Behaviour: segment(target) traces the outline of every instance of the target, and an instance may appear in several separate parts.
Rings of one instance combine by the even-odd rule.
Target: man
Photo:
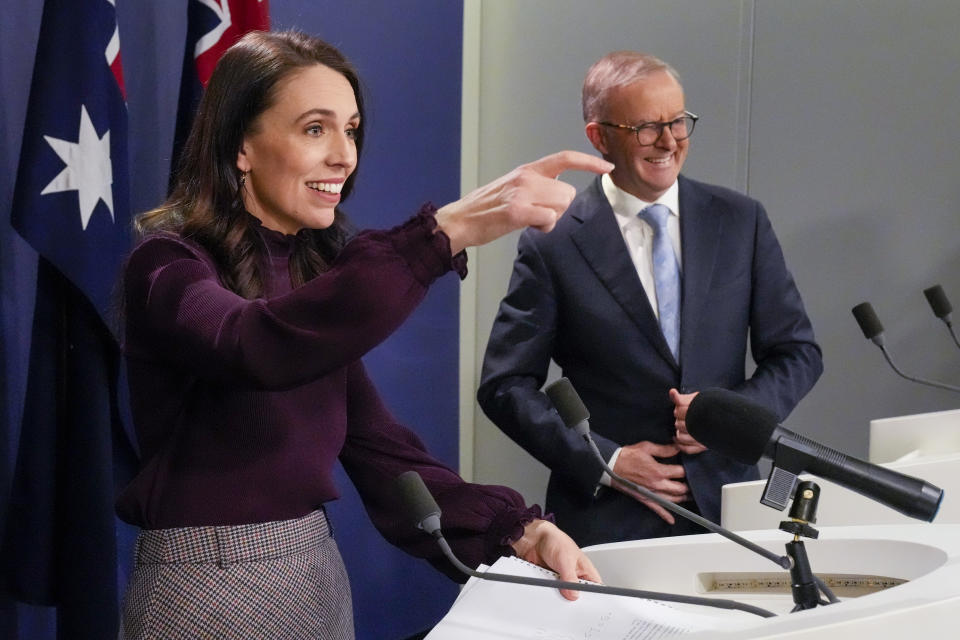
[[[541,389],[552,357],[576,388],[590,412],[594,439],[615,472],[674,502],[719,523],[721,485],[758,478],[757,467],[744,465],[706,449],[686,432],[683,416],[696,391],[709,387],[730,388],[771,409],[783,420],[822,373],[821,354],[797,289],[763,207],[757,201],[727,189],[694,181],[680,175],[697,117],[687,111],[677,72],[656,57],[630,52],[614,52],[601,59],[588,71],[582,93],[586,135],[595,148],[616,167],[580,193],[550,235],[528,230],[521,237],[508,294],[502,302],[488,344],[478,396],[482,409],[506,433],[551,470],[545,507],[580,545],[702,532],[702,528],[611,483],[581,438],[565,427]],[[756,370],[746,379],[745,362],[748,338]]]

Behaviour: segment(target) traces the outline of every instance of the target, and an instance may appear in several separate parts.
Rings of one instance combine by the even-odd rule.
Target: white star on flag
[[[67,166],[42,190],[41,195],[72,190],[78,191],[80,214],[84,231],[99,200],[105,203],[113,220],[114,216],[112,192],[112,167],[110,153],[110,129],[99,139],[86,109],[82,106],[77,143],[46,136],[43,137]]]

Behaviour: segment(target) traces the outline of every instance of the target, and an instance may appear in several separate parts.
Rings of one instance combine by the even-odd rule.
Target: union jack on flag
[[[189,132],[201,95],[221,55],[247,32],[255,30],[269,30],[269,0],[189,0],[187,35],[171,166],[171,176],[175,171],[180,152]]]

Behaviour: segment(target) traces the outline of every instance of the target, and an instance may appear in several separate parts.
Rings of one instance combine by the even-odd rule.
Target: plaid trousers
[[[142,531],[138,537],[134,573],[125,597],[119,634],[120,640],[187,639],[354,639],[350,587],[343,563],[323,510],[298,519],[236,526],[188,527]]]

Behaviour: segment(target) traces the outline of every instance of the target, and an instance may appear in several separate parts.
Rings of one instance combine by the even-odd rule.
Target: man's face
[[[665,127],[654,144],[645,146],[639,144],[635,133],[629,130],[588,123],[588,136],[604,158],[616,165],[610,176],[618,187],[647,202],[655,201],[673,184],[681,170],[689,148],[689,138],[678,142],[674,138],[669,127]],[[633,126],[654,122],[668,122],[683,116],[685,109],[683,88],[667,71],[658,71],[632,84],[614,89],[610,92],[604,121]]]

